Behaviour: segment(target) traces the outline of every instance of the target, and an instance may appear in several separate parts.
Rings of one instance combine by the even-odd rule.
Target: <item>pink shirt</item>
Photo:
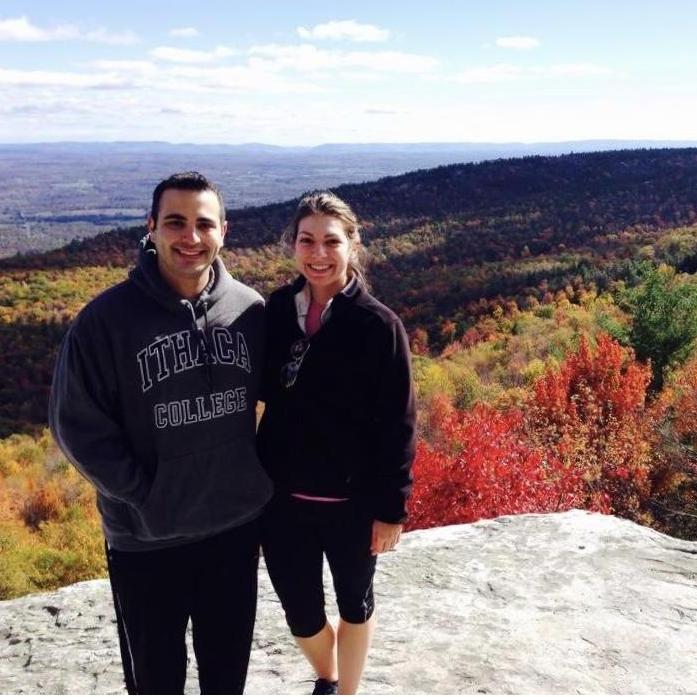
[[[321,317],[325,306],[317,303],[313,299],[310,303],[305,321],[305,327],[307,335],[310,337],[317,333],[321,326]]]

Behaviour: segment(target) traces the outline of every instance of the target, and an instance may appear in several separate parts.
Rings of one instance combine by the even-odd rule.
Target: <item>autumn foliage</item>
[[[410,506],[409,529],[413,529],[468,522],[507,514],[564,510],[581,505],[583,484],[578,472],[538,447],[531,446],[526,439],[524,414],[518,410],[501,411],[479,404],[468,412],[447,408],[445,400],[435,405],[431,418],[440,411],[437,444],[419,443],[414,467],[415,487]]]
[[[672,401],[671,408],[673,419],[672,425],[675,437],[686,453],[687,459],[691,464],[694,472],[697,473],[697,357],[685,365],[683,369],[677,373],[668,393],[668,398]]]
[[[652,423],[645,409],[646,390],[651,380],[650,366],[637,362],[631,349],[625,348],[605,334],[600,334],[594,349],[583,336],[578,350],[567,357],[558,370],[549,371],[536,381],[528,412],[531,438],[534,442],[582,475],[585,485],[585,506],[632,517],[639,515],[651,492],[652,456]]]
[[[578,507],[640,519],[652,490],[652,422],[645,408],[646,390],[651,378],[650,366],[637,363],[632,352],[602,333],[595,348],[583,337],[577,350],[568,355],[558,368],[549,368],[536,382],[525,409],[498,410],[478,403],[471,411],[457,411],[443,398],[432,400],[423,429],[430,442],[419,442],[415,467],[415,486],[411,507],[410,528],[419,528],[467,522],[505,514],[555,511]]]
[[[48,433],[44,431],[37,439],[17,434],[0,441],[0,600],[34,592],[49,590],[72,583],[104,575],[103,540],[92,487],[61,456]]]
[[[533,158],[444,167],[336,190],[357,208],[372,260],[370,276],[376,296],[399,314],[410,334],[420,419],[410,528],[468,522],[497,515],[580,507],[626,516],[673,534],[697,537],[697,356],[694,341],[697,258],[697,161],[692,151],[655,150]],[[0,599],[48,589],[105,573],[102,536],[92,487],[62,458],[44,428],[54,354],[70,320],[91,297],[126,277],[143,231],[141,227],[113,232],[43,254],[0,260],[0,366]],[[293,264],[274,242],[296,206],[293,201],[232,212],[236,231],[221,255],[233,274],[265,295],[294,275]],[[646,402],[651,368],[602,331],[630,342],[640,358],[651,358],[655,388]],[[646,276],[646,263],[673,267]]]

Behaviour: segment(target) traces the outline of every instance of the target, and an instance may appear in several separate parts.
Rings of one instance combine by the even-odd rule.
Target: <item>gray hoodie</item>
[[[214,261],[212,280],[194,304],[180,298],[160,276],[154,248],[145,245],[129,279],[105,291],[86,306],[75,319],[61,345],[54,374],[48,417],[53,436],[71,462],[96,486],[105,535],[112,548],[128,551],[156,549],[195,541],[257,517],[272,492],[271,484],[259,463],[255,449],[255,414],[261,365],[263,300],[259,294],[232,278],[219,258]]]

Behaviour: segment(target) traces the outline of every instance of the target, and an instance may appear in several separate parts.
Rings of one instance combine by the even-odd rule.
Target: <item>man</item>
[[[263,315],[263,298],[231,277],[218,256],[227,230],[223,200],[217,189],[198,172],[174,174],[156,187],[139,261],[127,280],[102,293],[81,311],[67,333],[58,356],[50,402],[50,423],[53,435],[69,459],[97,488],[127,688],[130,694],[183,693],[186,671],[185,630],[190,617],[201,692],[239,694],[244,688],[256,608],[258,549],[257,519],[272,489],[255,453],[255,409],[260,370]]]

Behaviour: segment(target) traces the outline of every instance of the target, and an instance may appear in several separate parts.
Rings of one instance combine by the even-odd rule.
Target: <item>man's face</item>
[[[199,191],[182,190],[172,188],[164,191],[161,197],[157,221],[149,218],[148,225],[151,240],[156,247],[159,270],[167,282],[183,297],[192,298],[198,295],[208,283],[210,266],[222,247],[228,221],[221,223],[221,213],[219,201],[215,193],[209,190]]]

